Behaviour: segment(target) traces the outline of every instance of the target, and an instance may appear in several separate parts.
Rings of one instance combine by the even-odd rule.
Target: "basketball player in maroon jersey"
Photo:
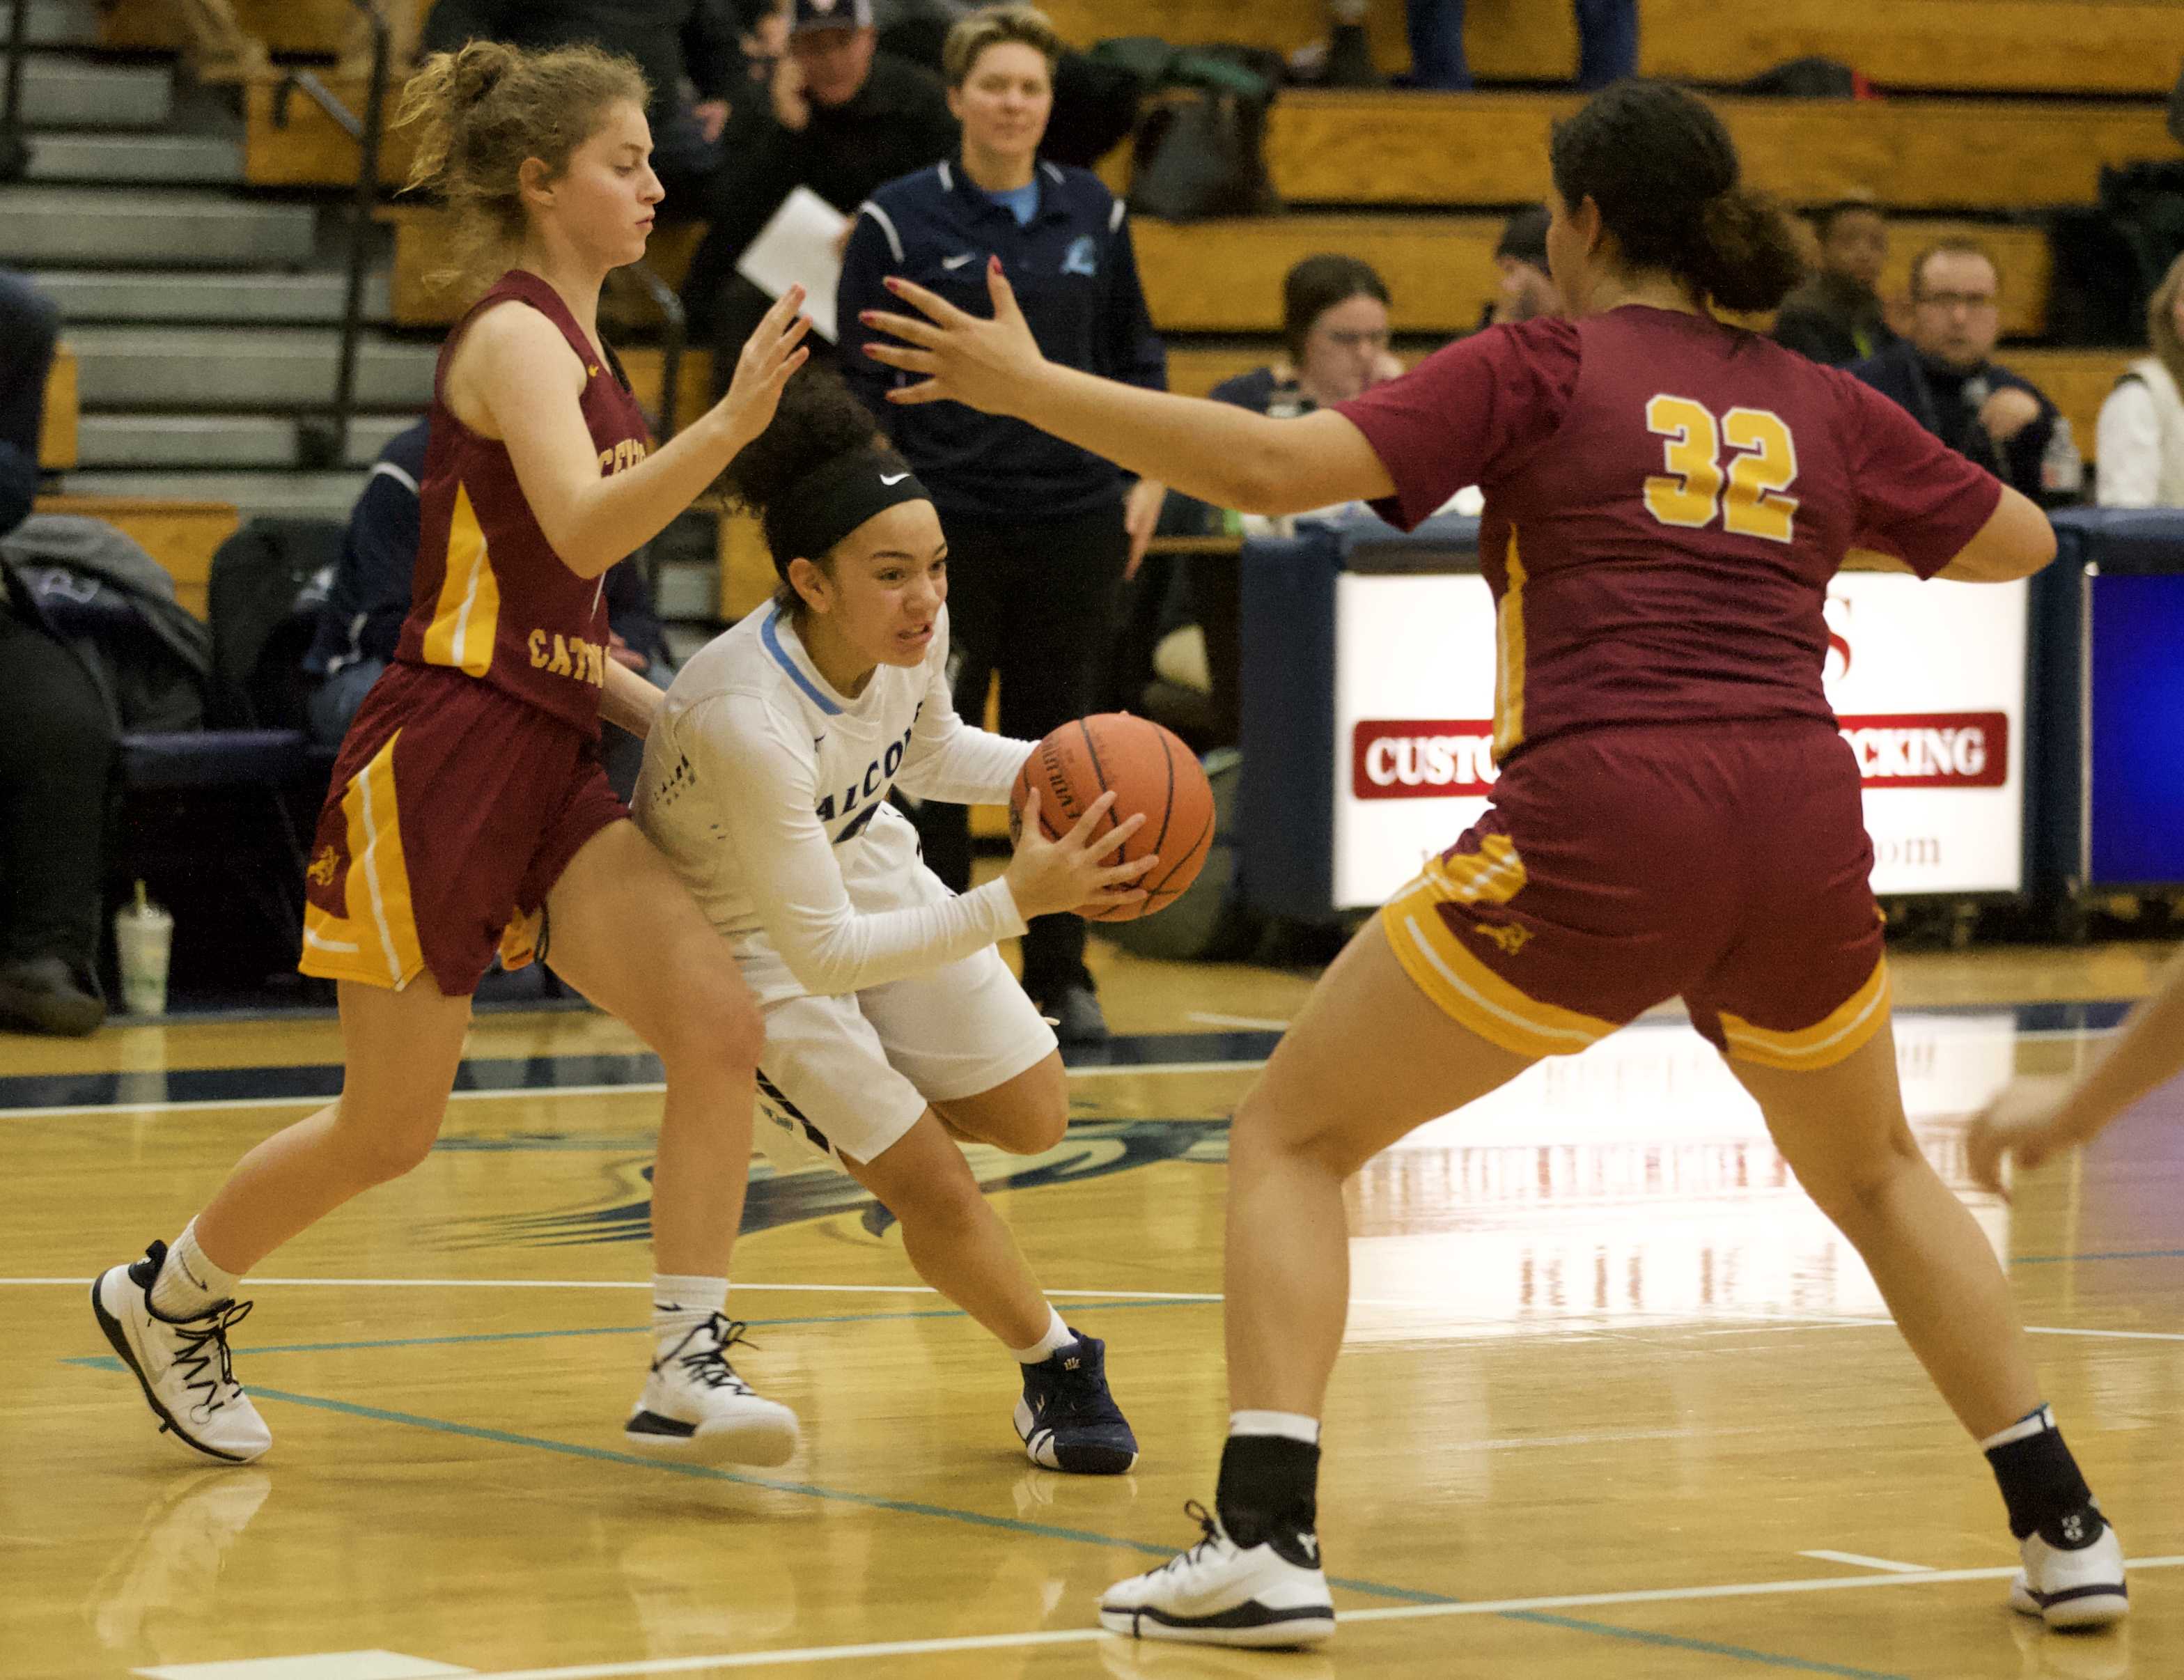
[[[411,1170],[432,1149],[460,1061],[476,985],[493,957],[545,955],[586,996],[627,1021],[663,1059],[667,1089],[653,1187],[655,1359],[625,1435],[640,1451],[779,1463],[797,1439],[794,1414],[752,1393],[724,1358],[736,1330],[722,1311],[748,1167],[761,1020],[747,985],[692,899],[610,790],[596,754],[600,716],[644,733],[659,693],[610,658],[600,578],[688,505],[770,420],[784,380],[804,360],[797,293],[783,299],[746,347],[724,401],[656,452],[642,414],[597,334],[598,297],[608,271],[640,259],[662,190],[650,167],[644,81],[633,64],[586,47],[533,54],[476,42],[429,60],[406,88],[402,116],[423,128],[413,181],[443,192],[471,269],[500,276],[449,335],[436,373],[413,606],[393,662],[359,708],[337,760],[308,871],[304,971],[337,981],[346,1063],[340,1099],[256,1147],[175,1243],[106,1272],[92,1288],[96,1317],[167,1431],[200,1454],[242,1463],[265,1451],[270,1434],[231,1372],[226,1334],[250,1307],[234,1298],[240,1275],[361,1191]]]
[[[890,394],[898,402],[952,399],[1019,418],[1218,505],[1275,514],[1367,498],[1407,528],[1470,483],[1485,491],[1479,546],[1498,610],[1497,782],[1491,811],[1389,904],[1325,975],[1233,1123],[1227,1265],[1231,1431],[1204,1540],[1162,1568],[1110,1588],[1101,1620],[1124,1634],[1236,1644],[1312,1644],[1334,1625],[1315,1532],[1318,1419],[1345,1323],[1348,1276],[1342,1181],[1405,1132],[1497,1088],[1540,1057],[1575,1052],[1677,994],[1754,1097],[1799,1180],[1862,1253],[1906,1338],[1995,1470],[2025,1560],[2012,1603],[2056,1626],[2112,1622],[2126,1612],[2122,1554],[2043,1404],[2002,1271],[1975,1224],[1919,1154],[1903,1116],[1858,773],[1822,692],[1824,586],[1852,550],[1880,552],[1922,576],[1999,583],[2035,572],[2054,552],[2043,516],[1853,382],[1708,314],[1773,308],[1801,266],[1782,213],[1742,187],[1730,140],[1703,102],[1664,85],[1632,81],[1603,92],[1554,132],[1550,264],[1572,316],[1500,327],[1441,349],[1409,375],[1317,416],[1284,421],[1112,384],[1042,360],[998,271],[989,271],[994,318],[973,318],[904,282],[889,282],[922,315],[873,315],[901,343],[869,354],[930,380]]]

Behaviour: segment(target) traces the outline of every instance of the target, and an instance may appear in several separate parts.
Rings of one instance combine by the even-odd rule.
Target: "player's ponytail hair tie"
[[[786,583],[791,561],[799,556],[816,561],[868,519],[902,502],[930,499],[929,492],[900,457],[877,449],[864,449],[836,457],[794,482],[783,494],[767,501],[762,520],[775,570]]]

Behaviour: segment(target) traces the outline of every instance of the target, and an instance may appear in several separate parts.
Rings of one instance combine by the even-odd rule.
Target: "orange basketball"
[[[1203,865],[1214,838],[1215,807],[1212,788],[1194,753],[1172,732],[1149,720],[1125,713],[1108,713],[1067,723],[1045,736],[1027,761],[1011,792],[1010,825],[1012,842],[1020,833],[1024,800],[1035,776],[1040,792],[1040,827],[1046,838],[1056,840],[1069,831],[1100,794],[1112,790],[1117,795],[1102,830],[1142,812],[1147,821],[1109,862],[1121,862],[1156,854],[1160,861],[1138,885],[1149,892],[1146,900],[1110,911],[1084,911],[1090,920],[1131,920],[1169,905],[1192,884]]]

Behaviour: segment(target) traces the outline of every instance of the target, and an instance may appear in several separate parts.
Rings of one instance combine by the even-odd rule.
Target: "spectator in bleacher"
[[[1535,205],[1513,212],[1506,221],[1495,253],[1497,282],[1496,295],[1484,313],[1481,327],[1504,322],[1525,321],[1562,312],[1562,299],[1549,271],[1546,240],[1551,217],[1544,206]]]
[[[2096,454],[2098,505],[2106,507],[2184,507],[2184,256],[2172,265],[2148,305],[2151,354],[2133,362],[2103,405],[2098,420]]]
[[[1407,23],[1412,56],[1409,86],[1423,89],[1462,91],[1474,86],[1463,43],[1464,0],[1406,0]],[[1574,0],[1580,50],[1575,83],[1581,89],[1596,89],[1636,73],[1638,53],[1638,0]]]
[[[2031,382],[1991,359],[1999,335],[2000,271],[1987,252],[1974,242],[1951,239],[1922,251],[1911,269],[1912,334],[1854,366],[1850,371],[1906,409],[1930,433],[2033,500],[2052,506],[2076,500],[2082,485],[2083,466],[2065,417]]]
[[[1878,286],[1888,255],[1888,224],[1871,200],[1845,199],[1822,207],[1811,215],[1820,253],[1818,268],[1781,305],[1772,336],[1780,343],[1827,366],[1846,366],[1875,354],[1895,343],[1897,336],[1888,324]]]
[[[775,68],[767,108],[730,170],[724,170],[713,196],[710,226],[682,289],[694,335],[717,346],[713,360],[715,383],[723,390],[740,347],[772,301],[735,271],[738,260],[791,191],[803,186],[845,214],[851,214],[882,184],[950,156],[957,143],[957,127],[942,80],[923,68],[878,49],[871,0],[794,0],[788,50]],[[826,345],[814,336],[812,349],[822,354]]]
[[[1150,539],[1166,491],[1148,479],[1130,488],[1111,464],[1019,422],[952,405],[898,407],[883,396],[900,378],[861,353],[872,338],[860,312],[893,306],[885,278],[902,275],[972,309],[985,310],[988,262],[1016,276],[1032,333],[1053,360],[1153,389],[1166,388],[1166,354],[1146,308],[1123,207],[1094,174],[1039,158],[1063,42],[1045,15],[1028,5],[1005,5],[967,17],[950,35],[944,59],[950,106],[963,126],[958,154],[880,187],[858,215],[845,257],[837,306],[844,375],[932,494],[950,541],[951,638],[960,656],[955,703],[967,718],[983,717],[990,676],[1000,671],[1001,732],[1033,740],[1086,711],[1106,663],[1119,587]],[[1035,918],[1023,944],[1023,985],[1069,1042],[1104,1039],[1106,1030],[1084,957],[1084,923],[1072,915]],[[918,818],[929,866],[959,892],[969,885],[970,845],[963,807],[931,804]]]
[[[631,59],[639,66],[652,92],[646,115],[653,139],[652,168],[667,193],[659,209],[662,220],[700,215],[722,160],[720,141],[737,103],[754,103],[744,68],[749,48],[738,41],[734,13],[721,0],[435,0],[422,27],[421,47],[425,53],[456,50],[468,40],[491,40],[533,50],[584,43]]]
[[[338,746],[365,696],[393,656],[404,620],[412,606],[413,581],[421,531],[420,482],[424,475],[430,423],[422,418],[387,444],[351,513],[343,548],[303,665],[318,681],[306,706],[312,734],[322,745]],[[649,596],[641,563],[622,563],[610,568],[602,583],[610,629],[610,656],[664,689],[673,674],[662,628]],[[601,756],[617,794],[629,798],[641,763],[642,743],[610,723],[602,724]]]
[[[58,308],[28,281],[15,274],[0,271],[0,536],[14,528],[29,513],[36,492],[46,388],[57,343],[60,318]]]
[[[94,1030],[106,1014],[96,978],[107,790],[117,740],[110,712],[89,670],[46,628],[32,600],[17,594],[13,574],[0,573],[0,1030],[76,1035]],[[58,312],[50,301],[16,275],[0,273],[0,537],[15,529],[30,513],[36,489],[46,382],[58,334]]]

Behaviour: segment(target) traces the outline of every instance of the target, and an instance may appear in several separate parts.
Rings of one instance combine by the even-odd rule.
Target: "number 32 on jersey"
[[[1648,431],[1664,438],[1665,474],[1649,476],[1643,485],[1646,507],[1661,524],[1684,528],[1704,528],[1719,515],[1725,533],[1785,544],[1792,542],[1797,499],[1786,494],[1798,472],[1795,441],[1786,424],[1772,411],[1736,406],[1719,418],[1696,400],[1659,393],[1650,399],[1645,410]],[[1724,441],[1733,453],[1724,469],[1720,459]]]

